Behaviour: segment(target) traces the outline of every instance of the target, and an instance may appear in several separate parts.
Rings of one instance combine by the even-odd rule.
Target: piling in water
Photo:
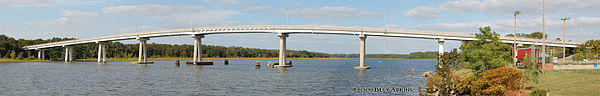
[[[260,61],[257,61],[255,65],[256,70],[257,69],[260,69]]]

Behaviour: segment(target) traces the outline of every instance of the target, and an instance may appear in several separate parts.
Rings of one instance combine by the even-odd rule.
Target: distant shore
[[[256,57],[257,58],[251,57],[247,57],[249,58],[243,57],[225,58],[218,58],[212,57],[208,57],[206,58],[202,58],[202,60],[275,60],[279,59],[275,57],[262,58]],[[148,60],[166,61],[167,60],[191,60],[194,58],[186,58],[168,57],[161,57],[159,58],[148,58]],[[139,59],[137,58],[108,58],[107,62],[108,61],[136,61]],[[286,58],[291,60],[298,59],[349,59],[347,58]],[[97,58],[89,58],[87,59],[76,59],[76,61],[97,61]]]
[[[258,57],[242,57],[224,58],[209,57],[205,58],[201,58],[204,60],[276,60],[280,58],[274,57],[268,57],[264,58]],[[47,60],[27,59],[12,59],[0,58],[0,63],[6,63],[25,62],[54,62],[51,60]],[[194,58],[187,58],[167,57],[160,57],[158,58],[148,58],[148,60],[162,61],[173,60],[191,60]],[[138,58],[108,58],[107,62],[108,61],[137,61]],[[335,58],[331,57],[333,58],[286,58],[290,60],[309,59],[359,59],[357,58]],[[73,61],[97,61],[97,58],[88,58],[86,59],[76,59]],[[407,59],[409,58],[366,58],[369,59]],[[411,60],[436,60],[434,59],[409,59]],[[59,60],[57,61],[61,61],[63,60]]]
[[[23,62],[53,62],[50,60],[46,60],[30,59],[12,59],[0,58],[0,63],[8,63]]]

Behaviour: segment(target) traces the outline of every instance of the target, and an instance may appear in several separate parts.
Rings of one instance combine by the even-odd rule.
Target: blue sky
[[[386,22],[384,17],[387,16],[388,29],[401,29],[432,31],[466,33],[476,33],[479,26],[490,26],[502,36],[513,32],[513,12],[518,9],[522,13],[518,17],[518,33],[529,33],[542,30],[541,0],[397,0],[266,0],[110,0],[106,1],[86,0],[0,0],[0,33],[19,38],[30,39],[60,37],[89,38],[139,32],[209,26],[252,25],[286,25],[286,12],[289,17],[287,24],[293,25],[357,26],[361,27],[384,28]],[[580,42],[592,39],[597,39],[600,35],[599,29],[600,25],[600,0],[546,0],[546,29],[551,39],[562,37],[562,23],[559,18],[566,17],[572,18],[567,24],[567,39]],[[292,34],[288,39],[288,48],[295,50],[304,50],[331,53],[358,53],[359,47],[359,39],[355,36],[340,35]],[[423,51],[437,51],[437,44],[435,40],[423,39],[380,37],[370,36],[367,40],[367,53],[393,54]],[[202,44],[226,46],[237,46],[257,48],[278,49],[278,37],[274,34],[224,34],[222,35],[207,35]],[[192,44],[192,38],[188,36],[171,37],[154,38],[148,42],[179,44]],[[445,49],[447,51],[460,45],[460,41],[447,41]],[[129,43],[137,43],[134,39],[120,42]]]

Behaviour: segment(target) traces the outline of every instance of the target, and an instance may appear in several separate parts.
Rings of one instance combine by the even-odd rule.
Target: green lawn
[[[526,87],[531,87],[530,91],[531,90],[536,89],[542,89],[547,90],[554,96],[592,96],[600,94],[600,70],[598,69],[593,70],[591,69],[584,70],[583,68],[579,70],[564,70],[546,71],[546,74],[541,77],[538,84],[530,83],[526,84]],[[587,70],[587,74],[585,73]],[[592,71],[594,71],[593,73],[592,75]]]

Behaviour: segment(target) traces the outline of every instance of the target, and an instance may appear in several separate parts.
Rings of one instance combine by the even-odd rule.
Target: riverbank
[[[418,59],[404,58],[366,58],[369,59],[396,59],[394,60],[402,59],[415,60],[438,60],[435,58],[431,58],[427,59],[427,58],[422,59]],[[356,59],[358,59],[357,57]]]
[[[51,62],[51,60],[45,60],[31,59],[12,59],[0,58],[0,63],[7,63],[22,62]]]
[[[280,59],[275,57],[267,58],[246,58],[242,57],[236,58],[217,58],[212,57],[208,58],[202,58],[202,60],[275,60]],[[159,58],[149,58],[147,59],[151,61],[153,60],[157,61],[174,60],[191,60],[194,58],[186,58],[168,57],[161,57]],[[136,61],[139,59],[137,58],[108,58],[107,61]],[[289,60],[306,59],[349,59],[347,58],[286,58]],[[76,59],[76,61],[97,61],[97,58],[89,58],[87,59]]]
[[[535,84],[536,83],[530,83],[526,84],[526,88],[529,88],[529,90],[540,89],[548,90],[551,94],[553,96],[578,95],[579,96],[591,96],[595,95],[600,94],[600,91],[596,91],[596,89],[600,89],[600,74],[591,74],[594,72],[600,72],[600,70],[596,69],[580,69],[578,70],[562,70],[546,71],[546,74],[541,76],[539,79],[539,83]],[[591,72],[587,74],[583,72]]]

